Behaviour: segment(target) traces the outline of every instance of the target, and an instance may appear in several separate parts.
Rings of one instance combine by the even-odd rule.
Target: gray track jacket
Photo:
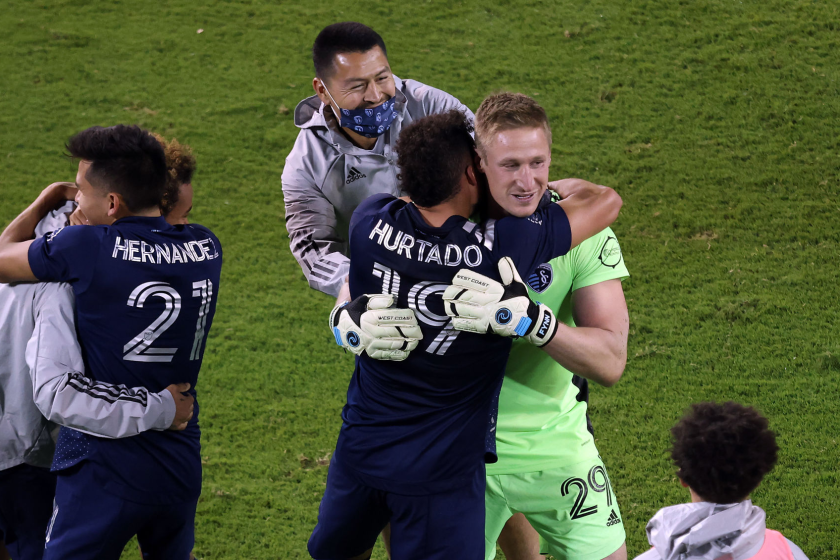
[[[293,148],[286,160],[281,179],[285,206],[285,214],[291,249],[311,287],[333,296],[337,295],[349,270],[347,238],[350,217],[357,206],[366,198],[376,193],[388,193],[399,196],[398,169],[394,149],[401,130],[412,122],[427,115],[440,113],[455,108],[474,118],[472,112],[454,97],[442,91],[413,80],[401,80],[395,76],[397,116],[389,130],[379,137],[373,149],[365,150],[354,145],[340,132],[334,114],[315,96],[305,99],[295,109],[295,123],[301,130]]]
[[[167,429],[174,418],[175,406],[170,392],[150,393],[145,389],[133,389],[97,382],[84,376],[84,367],[74,325],[74,297],[70,285],[55,283],[22,283],[14,285],[0,284],[0,410],[0,471],[23,463],[48,468],[53,460],[54,442],[51,433],[57,423],[94,435],[111,438],[130,436],[149,429]],[[66,225],[66,208],[54,212],[40,223],[36,231],[40,235]]]
[[[746,560],[758,554],[763,544],[766,527],[764,510],[752,504],[751,499],[735,504],[718,504],[707,502],[681,504],[660,509],[647,525],[646,532],[652,549],[639,556],[634,560]],[[787,540],[795,560],[808,560],[800,548]]]

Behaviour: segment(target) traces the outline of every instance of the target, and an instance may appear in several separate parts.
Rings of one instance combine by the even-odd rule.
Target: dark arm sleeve
[[[505,217],[496,222],[496,239],[493,250],[499,258],[507,256],[512,258],[521,276],[526,278],[541,264],[569,252],[571,245],[571,231],[569,221],[563,208],[557,204],[550,204],[527,218]]]
[[[61,281],[73,284],[77,294],[86,289],[92,279],[102,240],[103,227],[97,226],[70,226],[50,233],[36,240],[30,245],[28,253],[29,263],[34,275],[41,281]]]

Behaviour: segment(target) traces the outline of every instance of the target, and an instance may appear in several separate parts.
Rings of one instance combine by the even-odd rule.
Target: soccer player
[[[384,193],[400,196],[397,159],[394,149],[401,130],[417,119],[456,108],[472,118],[472,113],[454,97],[442,91],[410,79],[403,80],[393,75],[383,38],[369,27],[356,22],[343,22],[327,26],[317,36],[312,49],[315,74],[313,85],[316,94],[300,102],[294,111],[294,123],[301,129],[294,147],[286,159],[281,181],[285,205],[286,226],[289,234],[291,249],[311,287],[335,297],[344,289],[349,268],[347,240],[350,217],[359,204],[373,194]]]
[[[76,338],[72,289],[65,283],[19,283],[14,285],[0,284],[0,334],[5,350],[0,357],[0,390],[6,397],[6,404],[0,412],[0,533],[16,559],[28,560],[42,557],[55,491],[55,474],[49,471],[54,451],[54,422],[99,436],[113,438],[127,437],[149,429],[184,429],[192,413],[192,397],[181,395],[188,384],[171,385],[156,395],[141,387],[130,389],[96,381],[85,376],[81,351]],[[75,205],[69,202],[50,212],[36,227],[36,237],[67,226]]]
[[[316,527],[309,541],[309,553],[316,559],[367,559],[378,532],[391,521],[393,557],[403,559],[481,559],[484,528],[484,460],[494,461],[494,436],[490,425],[511,339],[455,332],[444,310],[441,295],[462,265],[494,279],[501,277],[505,285],[515,285],[520,273],[528,276],[540,263],[565,252],[614,221],[622,202],[611,188],[592,186],[527,218],[505,218],[481,228],[468,220],[484,191],[474,164],[471,126],[463,113],[454,110],[422,119],[402,132],[398,145],[403,188],[414,202],[409,203],[389,195],[374,195],[358,206],[350,226],[351,265],[349,282],[352,296],[375,293],[415,312],[424,326],[421,344],[404,362],[376,361],[364,353],[358,358],[342,417],[343,423],[331,465]],[[515,333],[540,346],[552,337],[557,324],[550,311],[529,301],[524,294],[511,293],[498,317]],[[358,313],[347,306],[334,309],[330,322],[343,346],[360,346]],[[392,312],[395,323],[403,319],[398,308]]]
[[[108,128],[92,127],[71,138],[67,150],[79,161],[78,190],[65,185],[51,186],[0,235],[0,281],[65,281],[71,284],[76,298],[79,341],[84,351],[86,372],[98,381],[144,387],[155,392],[186,377],[193,397],[206,339],[214,314],[221,266],[221,248],[217,238],[203,226],[170,226],[160,215],[159,205],[166,185],[166,163],[162,147],[146,130],[120,125]],[[61,429],[52,469],[59,471],[55,502],[44,558],[118,558],[128,540],[136,533],[146,558],[188,558],[194,542],[194,517],[201,479],[199,448],[198,405],[195,414],[184,431],[148,431],[131,438],[109,440],[90,436],[75,430]],[[60,201],[75,197],[91,227],[68,227],[31,242],[36,222]]]
[[[500,396],[496,434],[498,462],[487,466],[486,559],[495,558],[497,539],[510,560],[530,560],[540,557],[540,542],[531,524],[542,537],[544,550],[559,559],[596,560],[626,558],[625,535],[616,498],[591,433],[587,430],[586,401],[577,398],[579,388],[572,383],[572,371],[608,387],[621,378],[626,360],[628,316],[620,280],[628,275],[615,235],[608,227],[562,256],[540,264],[527,280],[529,297],[549,307],[560,320],[556,336],[540,349],[522,340],[514,341]],[[476,143],[491,194],[491,216],[527,216],[536,210],[546,192],[550,159],[551,132],[545,111],[531,98],[522,94],[499,93],[485,99],[476,114]],[[487,333],[487,315],[494,307],[495,299],[467,284],[456,281],[447,310],[456,329]],[[551,185],[565,198],[590,184],[578,179],[567,179]],[[497,283],[485,277],[482,290]]]
[[[769,421],[753,408],[733,402],[722,403],[705,402],[692,405],[690,411],[672,428],[673,444],[671,452],[681,484],[690,492],[691,502],[663,508],[647,524],[646,530],[651,549],[639,556],[635,560],[660,560],[674,558],[697,560],[712,560],[726,558],[737,560],[808,560],[802,550],[780,533],[766,528],[766,514],[761,508],[752,504],[749,496],[776,464],[778,448],[774,432],[768,429]]]

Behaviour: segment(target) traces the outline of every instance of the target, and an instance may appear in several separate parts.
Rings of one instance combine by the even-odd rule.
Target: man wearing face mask
[[[291,248],[311,287],[336,297],[344,285],[349,269],[347,237],[349,220],[356,207],[369,196],[380,192],[399,196],[397,160],[394,147],[402,129],[422,117],[456,108],[473,120],[471,111],[451,95],[413,80],[402,80],[392,74],[384,41],[375,31],[360,23],[344,22],[325,27],[315,40],[312,53],[316,76],[313,80],[314,95],[300,102],[294,112],[295,124],[301,129],[294,147],[287,158],[282,176],[282,186],[286,210],[286,222]]]

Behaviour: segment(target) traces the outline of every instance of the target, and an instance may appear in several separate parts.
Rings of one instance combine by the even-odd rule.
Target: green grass
[[[753,496],[767,512],[769,526],[785,533],[814,560],[838,558],[840,347],[837,337],[838,194],[840,21],[837,4],[813,0],[633,0],[625,2],[515,0],[383,2],[121,2],[14,0],[0,14],[0,162],[1,221],[8,222],[50,181],[73,179],[74,164],[61,157],[64,142],[74,132],[95,124],[137,123],[191,144],[199,157],[194,220],[212,228],[224,243],[225,263],[218,307],[198,388],[202,407],[204,486],[198,512],[196,554],[198,558],[307,558],[305,544],[314,523],[326,475],[323,459],[333,450],[352,361],[334,346],[324,321],[333,302],[308,288],[288,248],[279,175],[297,133],[290,110],[311,91],[310,44],[321,27],[336,20],[359,19],[379,30],[387,42],[395,72],[446,89],[474,109],[486,94],[504,88],[534,95],[547,109],[554,128],[553,177],[578,176],[616,187],[626,202],[615,228],[632,275],[624,284],[632,321],[625,378],[612,390],[594,390],[592,411],[601,451],[620,499],[631,557],[647,549],[643,526],[658,508],[688,499],[667,459],[668,430],[691,401],[733,399],[756,406],[770,417],[782,448],[779,464]]]

